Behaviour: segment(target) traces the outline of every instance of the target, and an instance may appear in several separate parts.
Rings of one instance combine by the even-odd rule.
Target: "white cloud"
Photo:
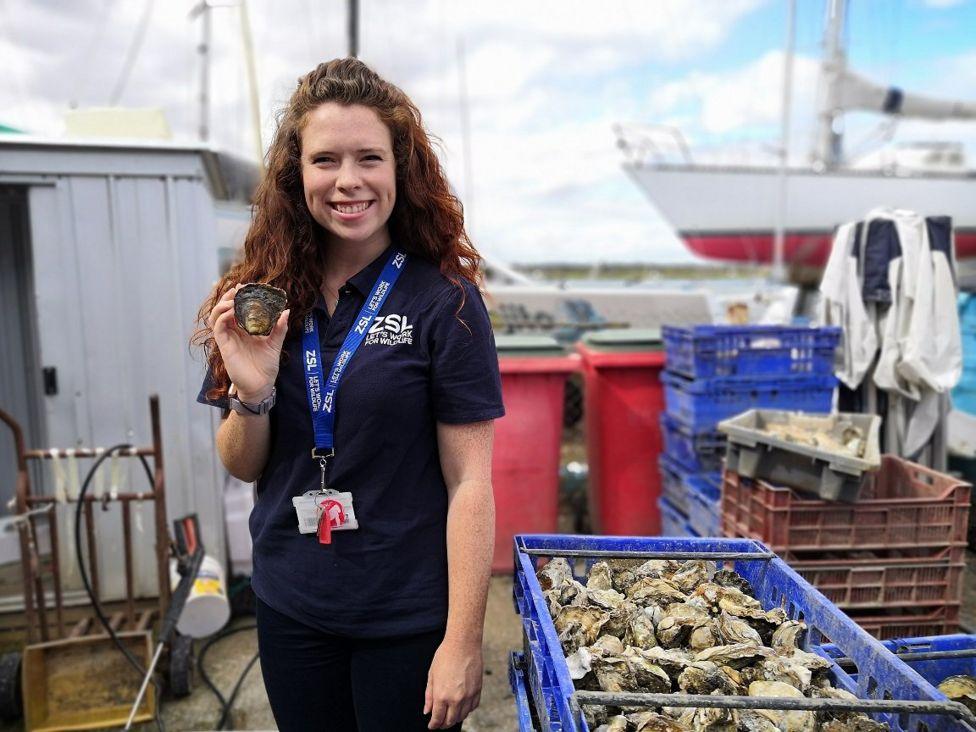
[[[966,0],[923,0],[924,4],[929,7],[941,9],[955,7],[964,4]]]
[[[711,135],[721,135],[764,128],[775,128],[777,140],[781,116],[784,55],[782,51],[770,51],[742,67],[718,73],[693,72],[682,78],[665,84],[652,91],[649,101],[650,115],[665,117],[669,115],[695,113],[697,131]],[[794,55],[791,112],[792,130],[806,131],[815,111],[819,60],[806,56]]]

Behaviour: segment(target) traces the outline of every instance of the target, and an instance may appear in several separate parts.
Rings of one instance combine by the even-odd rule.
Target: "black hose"
[[[198,671],[205,684],[217,698],[222,712],[215,730],[223,730],[229,720],[230,711],[247,675],[258,659],[259,654],[255,653],[248,663],[235,684],[229,697],[225,698],[207,674],[204,665],[204,660],[207,652],[214,644],[227,637],[243,631],[255,630],[257,626],[252,624],[226,630],[208,639],[201,649],[197,661]]]
[[[120,640],[105,615],[92,589],[82,552],[81,533],[81,519],[85,496],[95,473],[102,462],[118,450],[131,450],[132,444],[119,444],[108,449],[96,459],[86,476],[79,493],[75,515],[75,547],[78,565],[83,584],[97,617],[113,642],[140,676],[140,681],[146,676],[146,670],[139,661]],[[165,726],[159,712],[162,695],[158,681],[153,677],[152,682],[156,691],[157,701],[155,712],[155,722],[159,732],[165,732]],[[155,487],[151,470],[144,456],[138,455],[146,473],[150,486]]]

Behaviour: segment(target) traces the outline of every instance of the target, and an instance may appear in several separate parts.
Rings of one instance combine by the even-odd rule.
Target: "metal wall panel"
[[[223,560],[225,551],[220,489],[222,472],[214,451],[215,414],[194,402],[204,366],[189,353],[188,343],[196,310],[217,274],[214,207],[202,178],[103,176],[62,176],[55,187],[32,187],[30,201],[42,363],[57,366],[62,384],[60,395],[45,398],[49,446],[108,446],[122,441],[148,445],[151,439],[148,408],[149,393],[160,394],[169,519],[194,511],[199,513],[209,553]],[[117,598],[123,592],[121,523],[116,508],[98,517],[99,564],[104,596]],[[151,509],[136,521],[135,540],[142,539],[137,555],[137,585],[142,593],[153,594],[156,583]],[[135,490],[146,484],[142,471],[134,463],[125,474]]]

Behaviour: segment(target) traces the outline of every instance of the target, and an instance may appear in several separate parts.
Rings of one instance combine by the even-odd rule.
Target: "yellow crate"
[[[25,728],[29,732],[48,732],[92,729],[124,725],[137,695],[142,679],[107,635],[72,638],[27,646],[24,651],[22,670]],[[150,631],[118,632],[118,637],[143,667],[147,667],[152,657],[152,640]],[[136,723],[153,720],[157,701],[154,686],[150,684],[135,718]]]

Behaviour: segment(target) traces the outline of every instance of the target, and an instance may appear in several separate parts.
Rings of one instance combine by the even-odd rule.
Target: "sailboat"
[[[896,147],[857,163],[844,155],[843,114],[856,110],[883,113],[891,124],[901,119],[976,120],[976,103],[937,99],[879,85],[848,69],[842,38],[846,7],[846,0],[830,0],[825,31],[817,139],[807,167],[787,167],[784,172],[776,165],[716,165],[696,162],[680,131],[673,128],[617,126],[618,143],[625,155],[624,169],[694,253],[712,259],[766,263],[774,261],[774,239],[778,221],[783,223],[783,262],[792,265],[822,266],[827,259],[833,228],[842,222],[857,219],[877,206],[907,208],[926,215],[951,215],[955,226],[957,258],[976,257],[976,170],[967,167],[961,143],[925,143]],[[783,194],[782,211],[777,204]]]

